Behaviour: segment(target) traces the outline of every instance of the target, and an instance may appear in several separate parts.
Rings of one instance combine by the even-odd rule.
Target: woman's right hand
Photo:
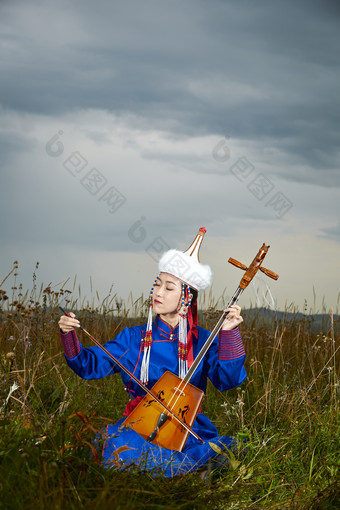
[[[60,328],[64,334],[68,333],[76,328],[80,328],[80,322],[74,317],[76,317],[74,313],[70,312],[71,317],[65,316],[67,315],[62,315],[58,323]]]

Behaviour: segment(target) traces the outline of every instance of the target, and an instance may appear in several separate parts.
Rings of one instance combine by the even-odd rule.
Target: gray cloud
[[[340,222],[338,222],[336,226],[335,224],[334,226],[322,229],[322,236],[335,241],[340,242]]]
[[[315,169],[315,181],[327,186],[334,184],[334,169],[338,167],[339,113],[339,19],[336,2],[250,2],[237,4],[215,0],[208,10],[205,2],[197,1],[162,3],[145,1],[142,10],[139,2],[102,2],[96,9],[91,2],[75,2],[58,5],[36,1],[40,16],[32,16],[33,8],[25,3],[2,5],[1,9],[6,28],[2,29],[3,60],[1,74],[0,95],[5,106],[18,111],[46,114],[69,113],[78,109],[95,108],[108,110],[120,115],[130,113],[140,118],[145,127],[165,130],[178,136],[223,135],[227,133],[233,138],[262,141],[283,151],[288,155]],[[294,180],[296,172],[290,173],[287,168],[281,177]],[[329,178],[324,179],[324,172],[330,170]]]
[[[24,152],[25,152],[32,148],[32,145],[36,144],[36,141],[31,139],[28,134],[21,134],[14,132],[0,132],[0,148],[1,160],[2,172],[4,171],[3,169],[4,165],[10,163],[14,159]],[[1,116],[1,109],[0,114]]]

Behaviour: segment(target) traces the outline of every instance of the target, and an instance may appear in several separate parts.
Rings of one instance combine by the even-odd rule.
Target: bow
[[[176,419],[179,424],[183,427],[197,439],[203,443],[204,441],[183,421],[178,417],[172,409],[168,408],[166,404],[153,392],[148,388],[133,374],[117,359],[113,355],[95,338],[84,328],[82,326],[78,326],[99,348],[104,351],[106,355],[110,357],[116,364],[148,394],[169,413],[172,417]],[[71,317],[69,313],[64,310],[60,305],[59,308],[66,316]]]

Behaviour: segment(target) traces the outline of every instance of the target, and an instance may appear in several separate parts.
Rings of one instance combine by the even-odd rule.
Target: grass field
[[[339,410],[339,333],[331,312],[328,330],[312,331],[308,320],[287,314],[278,320],[258,321],[256,313],[248,314],[242,327],[242,334],[247,355],[246,366],[248,377],[241,387],[222,394],[209,384],[202,411],[209,416],[221,434],[231,435],[247,447],[238,455],[229,454],[229,468],[204,481],[195,473],[170,479],[137,470],[104,469],[100,462],[100,448],[94,449],[92,440],[105,424],[120,418],[127,402],[127,395],[118,375],[95,381],[84,381],[71,372],[65,364],[58,332],[59,303],[78,312],[81,322],[88,331],[103,342],[114,337],[123,327],[145,322],[146,308],[143,297],[124,303],[112,294],[100,302],[96,297],[85,303],[73,289],[47,287],[26,292],[16,283],[15,269],[3,279],[14,279],[10,293],[0,289],[0,427],[0,508],[17,510],[64,509],[197,509],[253,509],[257,508],[296,509],[334,509],[340,507],[339,482],[340,453]],[[211,329],[220,315],[212,298],[201,304],[201,326]],[[85,337],[80,337],[85,345],[91,345]]]

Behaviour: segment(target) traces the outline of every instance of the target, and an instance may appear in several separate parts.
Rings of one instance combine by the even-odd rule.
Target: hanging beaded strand
[[[186,284],[182,283],[181,306],[179,317],[179,341],[178,346],[179,368],[179,377],[184,378],[186,374],[188,369],[187,364],[188,351],[187,350],[187,307],[185,304],[185,300],[186,294],[185,289],[185,285]]]
[[[149,379],[149,373],[150,353],[152,341],[152,321],[153,303],[152,305],[153,297],[154,287],[159,277],[157,276],[150,291],[149,301],[149,310],[148,317],[147,326],[144,339],[142,339],[143,356],[142,360],[140,378],[142,383],[146,385]]]
[[[191,302],[192,298],[193,297],[189,297],[190,295],[192,296],[191,294],[191,290],[189,286],[188,286],[186,290],[188,303],[187,307],[188,309],[191,305]]]

